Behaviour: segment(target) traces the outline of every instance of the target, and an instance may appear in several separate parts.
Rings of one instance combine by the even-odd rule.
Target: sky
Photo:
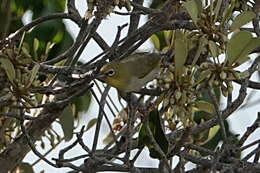
[[[259,110],[257,106],[254,106],[247,109],[243,109],[236,113],[230,116],[228,119],[230,122],[231,130],[236,133],[239,134],[243,133],[246,129],[247,126],[252,124],[256,118],[257,113]],[[114,40],[118,26],[122,25],[129,21],[129,16],[121,16],[112,14],[106,18],[108,19],[102,21],[101,25],[99,27],[98,32],[105,40],[110,46]],[[94,57],[102,51],[94,41],[91,41],[89,45],[87,46],[80,59],[84,62]],[[80,126],[76,131],[78,132],[81,126],[82,125],[86,125],[92,118],[97,117],[98,107],[93,98],[92,104],[88,112],[81,115],[83,119]],[[44,169],[46,173],[51,172],[62,173],[70,170],[66,168],[54,168],[42,161],[41,161],[34,166],[34,171],[37,173]],[[156,167],[158,162],[153,159],[144,156],[149,155],[147,150],[143,151],[139,160],[137,161],[137,165],[141,166],[152,167]],[[69,145],[75,138],[68,142],[63,142],[53,151],[47,156],[50,161],[52,157],[57,158],[59,151],[63,148]],[[67,20],[64,20],[67,28],[74,38],[78,35],[79,29],[75,24]],[[85,143],[91,148],[94,129],[96,128],[92,128],[84,134],[83,138]],[[82,1],[76,1],[79,12],[83,16],[87,8],[86,1],[80,0]],[[34,163],[38,158],[31,151],[25,158],[24,162]],[[69,152],[67,156],[74,156],[82,154],[82,149],[78,146]],[[151,51],[153,45],[148,41],[139,48],[140,51]],[[104,139],[109,131],[107,124],[103,123],[101,131],[101,139]],[[254,135],[250,136],[248,142],[249,142],[255,139],[260,131],[259,130],[254,133]],[[114,88],[109,94],[117,101],[116,91]],[[58,124],[54,125],[54,126],[58,133],[62,134],[61,128]],[[252,101],[260,98],[259,92],[255,92],[254,96]],[[122,32],[122,37],[126,35],[127,31],[126,27]],[[146,18],[142,16],[141,21],[141,25],[145,22]],[[99,140],[99,147],[103,147],[103,142]],[[48,146],[44,152],[38,147],[39,151],[43,153],[48,150]],[[235,90],[239,90],[239,86],[235,84]],[[241,70],[246,68],[244,66],[240,66]],[[82,163],[83,159],[79,162],[76,162],[77,164]],[[121,108],[119,103],[117,103],[119,109]],[[110,112],[107,108],[104,112]],[[27,15],[27,19],[25,16],[25,21],[29,19]],[[239,95],[237,91],[235,95]],[[250,150],[254,149],[253,146]],[[255,76],[254,79],[258,79]],[[224,106],[224,100],[223,103]]]

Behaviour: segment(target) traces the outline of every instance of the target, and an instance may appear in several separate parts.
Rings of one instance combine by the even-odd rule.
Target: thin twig
[[[253,146],[257,144],[260,144],[260,139],[259,139],[255,141],[240,148],[241,152],[242,151]]]
[[[140,10],[146,13],[147,14],[159,14],[163,12],[159,9],[154,9],[145,7],[140,3],[137,2],[139,1],[130,1],[131,5],[133,5],[135,8]]]
[[[38,117],[33,117],[28,115],[15,113],[11,112],[0,112],[0,116],[4,116],[18,119],[19,120],[36,120],[37,118]]]
[[[75,157],[67,159],[59,159],[53,158],[51,159],[59,163],[64,162],[71,162],[76,161],[82,159],[84,159],[90,156],[89,154],[85,154],[83,155],[75,156]]]
[[[48,61],[43,62],[44,64],[48,64],[48,65],[57,63],[58,62],[59,62],[64,59],[69,58],[71,59],[82,43],[85,37],[84,37],[86,34],[88,24],[87,21],[84,21],[81,26],[80,29],[79,33],[76,38],[75,42],[73,44],[68,50],[56,57]],[[67,65],[69,64],[65,64],[63,65]]]
[[[144,148],[143,146],[142,148],[140,148],[133,158],[131,162],[132,162],[133,165],[137,159],[140,155]]]
[[[45,154],[44,152],[43,156],[46,158],[48,154],[52,152],[64,139],[64,137],[62,137],[61,140],[59,140],[56,144],[55,143],[53,147],[49,149]],[[40,157],[39,159],[32,163],[31,166],[33,167],[34,166],[41,161]]]
[[[96,42],[101,48],[103,50],[109,49],[109,46],[101,36],[96,32],[93,33],[93,38]]]
[[[30,137],[25,128],[23,124],[23,121],[20,122],[21,129],[23,133],[26,137],[27,142],[34,154],[40,158],[48,164],[56,168],[58,168],[58,166],[50,161],[43,156],[45,155],[43,155],[35,148],[33,143],[30,138]]]
[[[257,153],[259,153],[260,151],[260,147],[258,147],[252,151],[245,156],[245,157],[241,160],[246,161],[251,158],[251,157]]]
[[[260,152],[260,142],[257,147],[257,152],[255,153],[254,162],[255,163],[259,163],[258,160],[259,162]]]
[[[115,14],[124,16],[136,14],[141,14],[145,15],[145,13],[141,11],[129,12],[125,12],[113,11],[114,14],[115,12]]]
[[[241,146],[242,146],[251,134],[258,128],[259,128],[260,120],[260,112],[258,112],[257,118],[254,122],[249,128],[248,126],[246,131],[240,139],[238,143],[240,147]]]
[[[91,22],[92,23],[88,25],[85,32],[84,31],[85,35],[83,37],[83,45],[82,43],[76,55],[67,61],[65,64],[66,65],[74,66],[78,61],[78,60],[80,57],[80,56],[89,42],[90,40],[96,32],[96,31],[102,20],[103,19],[97,18],[96,18]]]
[[[83,149],[89,154],[91,155],[92,153],[90,149],[84,144],[82,137],[84,133],[84,130],[85,126],[82,126],[81,130],[79,131],[81,132],[76,134],[78,142]]]
[[[130,18],[130,22],[128,30],[128,35],[129,35],[136,30],[139,24],[140,19],[141,15],[139,14],[131,14]],[[142,1],[138,0],[134,0],[130,2],[132,2],[133,5],[133,3],[138,4],[141,6],[142,6],[143,2],[143,0]],[[139,9],[134,6],[133,10],[131,11],[134,12],[139,11],[137,10]]]
[[[224,142],[227,142],[227,136],[226,129],[224,124],[224,120],[220,111],[219,112],[219,107],[216,96],[211,89],[208,89],[208,92],[209,96],[211,99],[213,103],[218,119],[219,124],[222,130],[223,138],[224,138]],[[232,103],[230,102],[228,106]]]
[[[106,104],[108,107],[113,116],[116,117],[116,115],[108,101],[106,99]],[[100,87],[96,81],[94,79],[94,82],[100,94],[102,94],[101,88]],[[110,96],[109,93],[107,97],[111,99],[110,100],[113,104],[113,101],[112,101]],[[116,107],[114,104],[112,105],[115,107]]]
[[[214,155],[214,151],[212,151],[203,147],[197,146],[193,144],[186,144],[185,146],[189,149],[195,150],[201,153],[205,153],[209,155]]]
[[[28,31],[35,26],[43,22],[55,19],[71,19],[73,21],[77,21],[77,19],[76,19],[69,14],[67,13],[54,13],[49,15],[41,17],[40,17],[34,20],[30,23],[26,25],[25,25],[18,30],[14,33],[9,35],[10,36],[0,41],[0,48],[2,49],[3,46],[9,42],[10,42],[20,36],[23,32]]]
[[[101,124],[103,116],[105,116],[105,118],[108,124],[113,137],[116,143],[116,138],[111,125],[104,110],[105,103],[106,99],[107,96],[110,88],[108,85],[105,89],[105,90],[102,95],[100,103],[96,95],[92,89],[91,92],[94,97],[98,103],[99,105],[99,112],[97,120],[95,133],[94,135],[94,139],[92,147],[92,152],[95,153],[97,145],[99,133],[100,132]]]

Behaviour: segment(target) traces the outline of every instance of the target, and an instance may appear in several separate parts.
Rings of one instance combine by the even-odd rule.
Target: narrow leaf
[[[198,79],[194,85],[196,85],[200,83],[205,79],[206,79],[211,75],[211,71],[209,70],[204,70],[206,71],[202,71],[199,75]]]
[[[175,72],[176,76],[178,76],[182,74],[183,68],[186,61],[187,56],[188,54],[188,50],[186,40],[184,36],[182,40],[181,37],[177,37],[175,40],[175,59],[174,57],[175,63]],[[177,35],[181,36],[179,34],[183,35],[183,33],[180,31],[176,31],[176,35]]]
[[[64,135],[65,141],[69,141],[72,137],[73,136],[74,124],[74,119],[73,115],[72,106],[70,105],[68,105],[63,111],[59,118],[60,122]]]
[[[37,51],[39,47],[39,40],[35,38],[34,39],[33,47],[35,59],[39,58],[38,57]]]
[[[112,134],[110,131],[105,138],[104,138],[102,142],[103,142],[103,144],[107,145],[109,143],[112,141],[114,140],[112,139],[114,139]]]
[[[219,131],[220,127],[221,126],[217,125],[212,127],[211,127],[209,131],[208,138],[205,142],[205,143],[212,139],[217,133]]]
[[[154,110],[149,113],[149,120],[144,123],[141,127],[139,132],[138,141],[138,147],[143,148],[141,147],[145,146],[149,149],[150,155],[150,157],[158,159],[159,158],[161,158],[161,155],[156,151],[154,146],[149,137],[147,134],[147,126],[149,127],[151,131],[154,138],[162,150],[163,152],[167,153],[169,145],[168,141],[165,135],[160,122],[159,113],[157,110]]]
[[[33,168],[34,167],[30,164],[26,162],[21,162],[23,163],[20,163],[18,167],[19,171],[15,171],[17,172],[22,173],[34,173]]]
[[[199,110],[200,111],[202,111],[210,114],[214,114],[215,112],[215,108],[213,104],[212,106],[212,104],[205,101],[197,101],[196,100],[195,105]]]
[[[250,22],[256,15],[254,12],[250,11],[245,11],[243,12],[236,17],[234,21],[230,27],[230,30],[233,31],[240,28],[242,26]]]
[[[214,58],[218,57],[219,53],[219,50],[217,44],[211,40],[209,40],[208,45],[209,45],[209,49],[213,57],[216,57]]]
[[[87,125],[86,130],[88,130],[93,127],[96,123],[97,122],[97,118],[94,118],[90,120]]]
[[[45,54],[48,55],[51,50],[55,44],[55,43],[48,42],[46,46]]]
[[[81,115],[78,113],[87,112],[91,103],[91,94],[88,92],[82,96],[74,98],[72,101],[72,102],[75,106],[75,118],[82,118],[77,115]]]
[[[226,8],[225,9],[223,13],[222,20],[221,21],[221,25],[222,25],[229,20],[232,15],[233,10],[235,6],[235,2],[237,1],[231,1],[230,5]]]
[[[151,39],[156,50],[160,50],[160,41],[158,37],[156,36],[158,35],[153,34],[151,37]]]
[[[22,47],[25,36],[25,32],[22,33],[24,34],[22,34],[20,42],[18,47],[18,51],[19,53]]]
[[[197,49],[196,53],[193,60],[192,65],[195,65],[198,60],[201,53],[204,48],[204,46],[207,44],[208,40],[204,37],[199,40],[199,45]]]
[[[2,67],[5,71],[10,82],[14,84],[14,80],[16,76],[15,69],[11,61],[9,60],[11,59],[5,58],[0,57],[0,62]]]
[[[28,84],[27,83],[27,88],[31,86],[32,82],[34,81],[37,74],[39,70],[40,66],[39,64],[35,64],[31,72],[30,78]]]
[[[164,32],[163,30],[164,37],[168,47],[169,46],[171,45],[171,42],[174,31],[170,30],[165,30]]]
[[[246,62],[250,59],[249,56],[242,56],[235,61],[236,64],[235,65],[236,67]]]
[[[184,6],[188,12],[191,17],[193,21],[194,22],[196,23],[197,22],[200,15],[202,11],[202,5],[201,1],[195,0],[188,0],[190,1],[186,1],[184,4]]]
[[[30,52],[30,48],[28,44],[24,43],[23,42],[22,50],[23,54],[28,58],[31,58]]]
[[[214,21],[216,21],[218,17],[220,9],[222,2],[222,0],[218,0],[217,3],[216,8],[215,6],[214,12],[215,16]]]

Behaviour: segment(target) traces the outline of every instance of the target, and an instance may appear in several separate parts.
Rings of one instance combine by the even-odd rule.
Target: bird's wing
[[[138,59],[136,60],[134,60],[129,57],[125,59],[125,62],[131,64],[131,66],[134,68],[129,69],[131,74],[133,74],[139,78],[139,79],[143,78],[147,75],[154,69],[158,67],[162,56],[160,54],[154,53],[136,53],[138,54],[133,54],[129,56],[134,56]],[[145,58],[142,56],[146,56]],[[149,56],[146,55],[149,54]]]

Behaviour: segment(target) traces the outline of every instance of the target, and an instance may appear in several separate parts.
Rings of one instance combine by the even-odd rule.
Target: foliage
[[[18,44],[11,44],[1,49],[0,56],[0,67],[1,75],[0,80],[1,88],[0,92],[1,102],[0,111],[1,116],[0,120],[1,124],[0,151],[4,151],[14,140],[17,135],[21,134],[20,122],[15,119],[9,117],[14,117],[21,120],[23,115],[30,115],[30,118],[37,117],[40,112],[34,109],[43,107],[46,102],[49,95],[46,91],[46,85],[53,80],[55,74],[49,73],[45,73],[40,67],[39,63],[49,60],[65,51],[72,45],[73,41],[72,37],[66,29],[64,24],[60,19],[39,24],[29,32],[24,32]],[[4,39],[9,34],[19,29],[22,25],[22,18],[26,11],[32,14],[32,20],[56,12],[63,12],[65,9],[65,1],[51,1],[47,0],[41,1],[29,1],[31,0],[21,1],[1,1],[1,16],[7,16],[6,20],[1,20],[1,25],[10,27],[1,27],[1,38]],[[73,133],[74,125],[74,119],[80,119],[79,112],[87,111],[90,104],[91,95],[85,94],[84,96],[75,98],[71,104],[74,108],[74,111],[67,117],[71,117],[69,124],[65,121],[60,121],[62,127],[64,128],[65,140],[69,140]],[[60,143],[62,138],[62,137],[53,130],[51,125],[44,135],[54,148],[56,142]],[[16,169],[31,169],[24,172],[33,172],[29,163],[23,163]],[[39,145],[44,149],[46,145],[42,137]],[[73,126],[68,135],[68,130],[71,125]],[[62,63],[56,65],[62,65]],[[6,5],[7,9],[4,8]]]
[[[150,171],[175,172],[188,172],[184,168],[189,161],[196,165],[193,171],[259,172],[259,148],[244,156],[240,154],[244,150],[259,143],[257,139],[248,145],[244,145],[248,138],[259,127],[260,115],[239,138],[230,128],[231,122],[226,119],[232,114],[237,115],[242,104],[247,104],[249,97],[247,88],[260,89],[259,81],[252,82],[249,78],[258,70],[260,41],[259,16],[259,2],[246,0],[215,1],[188,0],[184,1],[166,0],[153,0],[149,7],[143,7],[143,1],[133,0],[87,0],[88,7],[84,17],[80,16],[74,0],[53,0],[34,1],[30,0],[21,1],[17,0],[7,1],[1,0],[1,15],[0,43],[0,166],[4,172],[33,172],[33,164],[22,162],[23,158],[31,150],[40,158],[55,168],[67,167],[82,172],[90,170],[94,172],[107,171],[130,171],[145,172]],[[125,99],[125,104],[114,104],[118,100],[111,97],[108,85],[103,91],[96,79],[100,79],[100,68],[111,60],[119,61],[131,54],[149,38],[152,42],[155,53],[162,57],[159,74],[155,78],[154,88],[148,87],[136,92],[139,94],[119,92],[119,103],[121,98]],[[127,35],[121,39],[125,25],[119,26],[114,43],[110,46],[98,31],[103,20],[109,20],[111,13],[131,16]],[[87,62],[78,62],[81,55],[92,38],[104,51]],[[135,162],[144,148],[149,150],[149,157],[159,160],[158,168],[144,168],[136,166]],[[97,104],[95,115],[77,134],[74,130],[82,124],[82,115],[87,112],[91,104],[93,98]],[[76,23],[80,30],[74,42],[61,19],[68,19]],[[76,140],[60,151],[56,159],[48,160],[46,155],[53,150],[63,141],[67,142]],[[85,152],[78,156],[64,155],[79,144]],[[99,146],[101,129],[106,124],[109,130],[103,141],[104,146]],[[91,141],[92,146],[87,145],[83,136],[89,129],[94,130],[93,137],[86,142]],[[43,150],[49,142],[51,149],[42,155],[35,146],[37,140]],[[22,18],[26,12],[32,14],[32,21],[24,26]],[[138,26],[141,15],[148,15],[147,21],[143,26]],[[173,168],[171,160],[175,156],[180,157],[177,166]],[[63,134],[58,133],[53,126],[58,124],[62,128]],[[73,161],[80,161],[84,159],[80,166],[74,165]],[[234,88],[236,82],[240,87],[239,92]],[[248,159],[254,155],[254,162]],[[132,157],[135,148],[138,152]],[[124,7],[128,12],[120,11]]]

